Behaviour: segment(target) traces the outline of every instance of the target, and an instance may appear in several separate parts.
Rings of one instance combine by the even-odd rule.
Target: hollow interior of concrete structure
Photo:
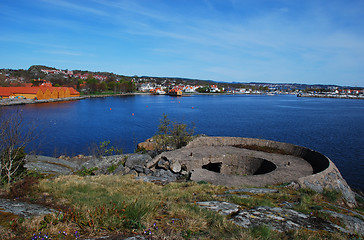
[[[320,153],[310,149],[304,147],[291,144],[273,141],[269,140],[249,138],[219,137],[202,137],[190,143],[188,147],[207,146],[235,146],[233,147],[252,149],[248,146],[250,146],[275,149],[280,150],[288,154],[302,158],[308,162],[312,166],[313,170],[313,174],[316,174],[322,172],[328,168],[330,164],[329,159],[324,155]]]
[[[213,172],[232,175],[256,175],[265,174],[274,171],[277,167],[275,164],[265,159],[247,156],[239,156],[239,159],[235,160],[236,164],[228,165],[221,162],[211,162],[202,166],[202,168]]]

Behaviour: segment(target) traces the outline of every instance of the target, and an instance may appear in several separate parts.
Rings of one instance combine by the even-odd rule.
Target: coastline
[[[18,105],[48,103],[60,102],[75,101],[84,99],[89,98],[101,98],[105,97],[124,96],[148,95],[151,93],[136,92],[134,93],[108,94],[87,95],[76,97],[49,99],[36,100],[32,99],[4,99],[0,100],[0,106],[11,106]],[[364,96],[348,95],[316,94],[304,94],[300,93],[302,94],[297,94],[297,97],[323,98],[351,99],[360,99],[364,100]],[[283,94],[279,94],[257,93],[249,93],[251,94],[243,93],[186,93],[181,96],[176,97],[187,97],[195,95],[264,95],[268,96],[283,95],[287,95],[287,93]],[[289,95],[294,95],[293,93]]]
[[[360,99],[364,100],[364,96],[360,95],[342,95],[324,94],[297,94],[297,97],[302,97],[319,98],[328,98],[345,99]]]
[[[123,93],[121,94],[108,94],[92,95],[88,95],[76,97],[63,98],[51,99],[33,100],[35,99],[4,99],[0,100],[0,106],[12,106],[17,105],[34,104],[47,103],[60,102],[75,101],[84,99],[89,98],[99,98],[117,96],[129,96],[142,95],[145,93]]]

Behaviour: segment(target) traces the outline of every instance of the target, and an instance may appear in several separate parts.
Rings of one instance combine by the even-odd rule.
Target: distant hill
[[[136,82],[153,82],[159,84],[166,83],[192,85],[200,85],[204,86],[211,85],[218,85],[219,87],[230,88],[241,88],[264,89],[290,90],[295,89],[299,90],[310,89],[341,89],[345,88],[352,89],[362,89],[362,87],[356,87],[332,85],[316,84],[283,83],[246,82],[243,83],[239,82],[225,82],[209,80],[194,79],[174,77],[164,77],[142,76],[129,76],[111,73],[109,72],[95,72],[84,70],[72,70],[74,74],[89,74],[106,76],[111,81],[128,81],[133,80]],[[58,74],[48,75],[40,70],[57,70],[57,68],[41,65],[32,65],[28,70],[18,69],[19,70],[7,69],[0,69],[0,74],[3,76],[18,78],[28,83],[32,79],[42,78],[54,82],[60,81],[60,79],[65,77]]]

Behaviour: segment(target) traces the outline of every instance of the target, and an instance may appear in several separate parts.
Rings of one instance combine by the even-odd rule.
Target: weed
[[[324,190],[322,194],[326,199],[327,200],[331,202],[335,202],[341,197],[342,193],[336,190],[332,190],[324,189]]]
[[[125,162],[121,161],[116,164],[113,164],[107,168],[108,173],[113,173],[119,166],[124,164],[126,162],[124,161]]]
[[[208,184],[208,182],[204,181],[198,181],[197,184]]]
[[[15,183],[10,187],[9,196],[12,198],[19,198],[27,195],[32,191],[32,187],[38,183],[38,178],[30,176],[28,176],[23,179]]]
[[[91,168],[87,168],[83,166],[83,168],[75,173],[80,176],[88,176],[95,175],[95,173],[93,173],[99,169],[96,167]]]
[[[257,238],[259,237],[261,239],[271,239],[272,231],[268,226],[264,225],[260,225],[260,226],[253,227],[251,230],[252,235]]]

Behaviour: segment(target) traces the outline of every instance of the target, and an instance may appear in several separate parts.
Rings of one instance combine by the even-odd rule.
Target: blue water
[[[328,156],[337,166],[349,184],[364,191],[364,100],[313,98],[299,98],[291,95],[275,96],[223,95],[199,95],[187,97],[180,97],[141,95],[143,96],[132,96],[86,99],[78,101],[60,103],[25,105],[20,108],[26,121],[35,122],[42,133],[37,150],[39,154],[54,156],[62,154],[75,155],[80,153],[87,154],[92,143],[96,144],[102,141],[109,140],[115,145],[122,148],[125,153],[133,152],[137,143],[143,141],[156,133],[159,122],[164,112],[172,120],[189,124],[195,126],[195,133],[201,133],[211,136],[228,136],[261,138],[291,143],[314,149]],[[8,107],[11,112],[19,107]]]

